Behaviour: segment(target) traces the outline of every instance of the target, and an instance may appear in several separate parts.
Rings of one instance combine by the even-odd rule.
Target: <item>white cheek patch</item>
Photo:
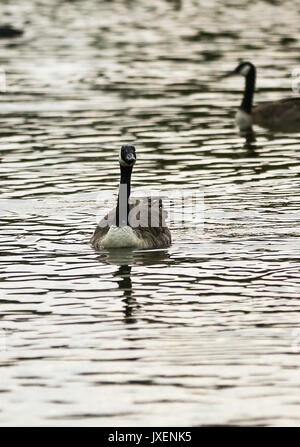
[[[119,161],[120,165],[125,166],[123,167],[127,167],[130,165],[128,164],[123,160],[121,156],[121,151],[119,154]]]
[[[243,67],[241,71],[240,70],[241,75],[246,76],[247,76],[250,70],[250,66],[248,65],[247,65]]]

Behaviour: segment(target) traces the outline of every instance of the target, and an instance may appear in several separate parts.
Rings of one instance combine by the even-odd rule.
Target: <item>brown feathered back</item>
[[[252,119],[253,123],[271,130],[281,132],[300,132],[300,97],[295,98],[288,98],[277,101],[263,103],[254,107],[252,111]]]
[[[171,234],[166,225],[167,212],[163,208],[161,199],[153,198],[147,198],[143,199],[130,199],[129,204],[129,224],[138,238],[145,242],[145,248],[159,248],[168,247],[171,243]],[[116,224],[116,208],[114,208],[100,221],[91,239],[91,244],[96,248],[100,248],[102,240],[108,232],[110,227]]]

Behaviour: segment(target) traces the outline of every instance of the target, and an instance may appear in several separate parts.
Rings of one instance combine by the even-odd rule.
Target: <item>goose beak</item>
[[[130,153],[126,155],[126,163],[130,165],[134,164],[136,161],[136,156],[135,158],[134,154]]]
[[[228,78],[234,76],[236,76],[238,73],[234,70],[229,72],[228,72],[220,76],[220,79],[223,79]]]

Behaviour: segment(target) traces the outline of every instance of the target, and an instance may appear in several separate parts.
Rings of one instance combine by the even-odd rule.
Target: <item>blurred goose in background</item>
[[[244,93],[241,105],[236,114],[236,122],[242,133],[246,133],[252,129],[252,123],[276,132],[300,132],[300,97],[287,98],[275,101],[265,102],[253,107],[253,97],[255,88],[256,72],[255,66],[249,62],[241,62],[235,69],[224,76],[224,78],[239,75],[245,77],[245,86]]]
[[[13,26],[9,24],[0,24],[0,38],[11,38],[20,36],[23,34],[23,30],[16,28]]]
[[[128,247],[144,249],[164,248],[170,246],[171,242],[171,235],[169,230],[165,224],[166,213],[163,208],[161,199],[151,199],[149,198],[130,201],[131,181],[131,176],[134,165],[136,161],[136,151],[134,146],[128,145],[124,145],[121,149],[119,157],[120,171],[120,185],[116,208],[110,211],[99,223],[90,241],[93,247],[97,249],[104,248],[123,248]]]

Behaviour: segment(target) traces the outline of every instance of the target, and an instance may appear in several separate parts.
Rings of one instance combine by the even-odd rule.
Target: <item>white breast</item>
[[[111,226],[108,232],[102,240],[101,245],[104,248],[123,248],[130,247],[141,248],[145,248],[145,244],[144,244],[143,240],[138,238],[131,227],[127,226],[121,227]]]
[[[251,128],[252,124],[252,122],[250,114],[247,113],[240,109],[239,109],[236,114],[236,118],[235,118],[237,126],[238,126],[240,130],[245,130]]]

